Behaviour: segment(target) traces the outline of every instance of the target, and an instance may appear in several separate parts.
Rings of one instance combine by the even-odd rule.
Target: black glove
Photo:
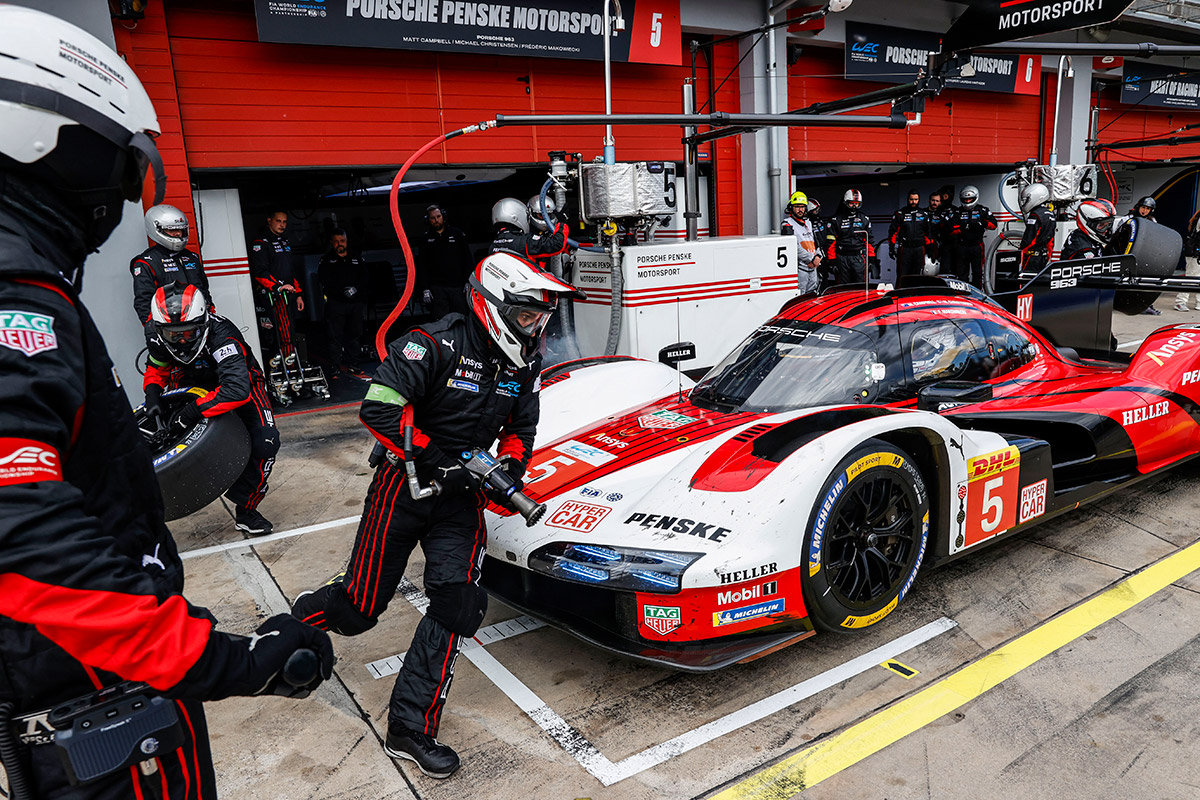
[[[147,386],[145,390],[145,399],[144,408],[148,419],[157,424],[161,424],[166,415],[166,411],[161,401],[162,387],[152,383]]]
[[[250,638],[213,631],[201,656],[179,683],[165,694],[170,697],[212,701],[234,696],[247,696],[271,694],[293,698],[304,698],[323,681],[331,676],[335,660],[332,644],[327,633],[299,621],[288,614],[280,614],[265,621]],[[301,673],[312,669],[312,661],[305,653],[293,659],[293,655],[306,649],[316,656],[316,673],[285,676],[307,681],[298,687],[285,679],[284,668],[292,658],[291,667],[303,666],[309,670],[296,669]]]
[[[189,402],[182,406],[173,416],[170,423],[172,428],[178,431],[185,431],[196,425],[203,418],[203,414],[195,402]]]
[[[418,460],[429,474],[441,487],[441,494],[448,496],[472,492],[479,488],[478,481],[460,460],[452,458],[431,442],[424,447],[417,455]]]
[[[518,492],[522,491],[524,486],[523,477],[526,471],[526,465],[515,457],[508,455],[504,455],[498,460],[501,466],[515,485],[514,491]]]

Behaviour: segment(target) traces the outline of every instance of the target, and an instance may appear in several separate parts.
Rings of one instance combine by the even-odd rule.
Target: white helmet
[[[977,203],[979,196],[979,190],[973,185],[966,185],[959,191],[959,198],[963,207],[968,208],[972,207]]]
[[[151,306],[151,321],[157,337],[180,363],[189,364],[195,360],[204,347],[208,333],[208,303],[202,291],[196,286],[175,283],[157,288]]]
[[[852,209],[860,208],[863,200],[861,191],[854,189],[848,189],[843,196],[843,203],[848,207]]]
[[[926,254],[922,272],[922,274],[926,276],[937,276],[940,272],[940,264],[939,260],[933,258]]]
[[[540,195],[535,195],[527,202],[528,217],[533,227],[540,231],[546,231],[550,229],[550,225],[542,218],[540,200]],[[548,196],[546,199],[546,208],[548,213],[552,215],[558,210],[553,198]]]
[[[0,4],[0,119],[0,169],[26,176],[51,187],[85,223],[85,244],[94,248],[104,241],[119,222],[124,201],[140,199],[147,165],[153,165],[156,176],[156,203],[161,202],[166,180],[160,157],[151,138],[160,132],[154,108],[138,78],[121,57],[101,41],[72,24],[44,12]]]
[[[527,207],[516,198],[503,198],[495,203],[492,209],[492,222],[494,227],[502,225],[506,225],[518,228],[524,233],[529,234],[529,217]]]
[[[517,367],[524,367],[537,351],[542,333],[561,296],[584,299],[586,295],[518,257],[505,253],[494,253],[482,260],[469,280],[471,309],[473,313],[506,357]]]
[[[145,225],[147,236],[154,242],[173,252],[179,252],[185,247],[188,238],[189,226],[187,218],[180,210],[171,205],[161,204],[153,207],[145,213]],[[181,236],[169,236],[167,231],[183,231]]]
[[[1042,184],[1038,183],[1024,185],[1020,190],[1018,196],[1018,202],[1020,210],[1025,214],[1036,208],[1050,201],[1051,195],[1049,188]]]

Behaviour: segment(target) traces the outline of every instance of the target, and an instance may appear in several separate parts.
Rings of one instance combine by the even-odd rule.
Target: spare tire
[[[189,515],[215,500],[227,491],[246,467],[250,453],[249,436],[240,418],[234,412],[203,418],[197,424],[182,432],[156,429],[146,413],[143,405],[133,410],[136,421],[150,447],[155,471],[164,501],[166,520],[170,521]],[[206,393],[203,389],[176,389],[163,394],[162,401],[168,413]]]
[[[1116,233],[1110,247],[1114,254],[1129,254],[1135,256],[1135,264],[1132,275],[1142,277],[1166,278],[1172,275],[1178,266],[1183,247],[1182,236],[1176,231],[1151,220],[1136,217],[1131,219]],[[1114,301],[1114,309],[1130,315],[1139,314],[1151,306],[1160,295],[1156,292],[1117,291]]]

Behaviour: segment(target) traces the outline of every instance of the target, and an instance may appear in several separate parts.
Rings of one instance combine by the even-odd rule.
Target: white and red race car
[[[1056,347],[1026,323],[979,295],[945,286],[866,292],[860,289],[799,298],[758,329],[696,385],[664,364],[628,359],[593,359],[561,365],[545,372],[538,446],[526,473],[526,493],[548,505],[537,525],[492,506],[484,584],[504,602],[606,649],[688,670],[710,670],[763,655],[823,629],[864,629],[887,617],[902,602],[922,567],[944,562],[1195,456],[1200,446],[1200,327],[1177,324],[1147,337],[1137,353],[1087,361]]]

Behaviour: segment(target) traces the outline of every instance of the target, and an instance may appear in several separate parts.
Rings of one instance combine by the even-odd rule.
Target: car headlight
[[[704,553],[684,553],[590,544],[555,542],[539,548],[529,558],[529,568],[560,579],[610,588],[656,593],[675,594],[681,590],[683,572]]]

